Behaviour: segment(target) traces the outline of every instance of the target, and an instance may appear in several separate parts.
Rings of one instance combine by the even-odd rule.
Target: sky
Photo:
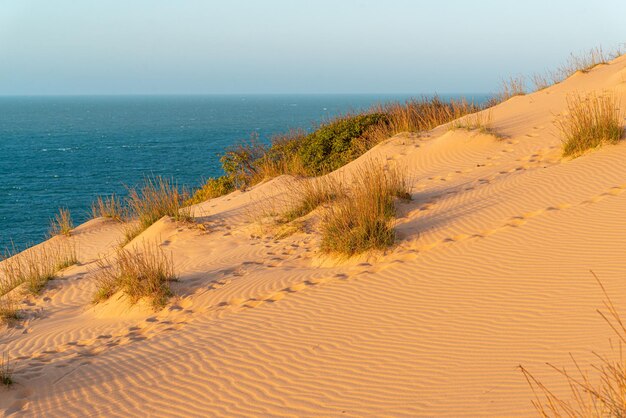
[[[486,93],[495,91],[501,80],[510,76],[533,73],[555,68],[573,54],[601,45],[608,50],[626,42],[626,1],[622,0],[441,0],[435,1],[403,0],[88,0],[0,0],[0,95],[101,94],[187,94],[422,93]]]

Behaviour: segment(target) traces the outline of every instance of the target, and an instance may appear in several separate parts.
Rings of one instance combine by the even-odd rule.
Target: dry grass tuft
[[[532,390],[535,396],[533,403],[539,415],[545,418],[577,417],[626,417],[626,364],[622,351],[622,344],[626,344],[626,327],[600,280],[592,272],[603,291],[605,298],[604,305],[608,313],[597,311],[612,329],[618,338],[619,346],[617,352],[614,352],[612,358],[594,353],[600,363],[591,367],[598,373],[598,380],[594,381],[582,369],[578,362],[572,357],[576,373],[570,373],[565,369],[548,364],[565,378],[570,389],[571,399],[566,400],[558,396],[543,384],[521,365],[520,368]]]
[[[60,271],[76,263],[77,261],[77,252],[75,246],[69,242],[61,241],[55,241],[25,251],[21,253],[17,253],[14,251],[5,253],[5,259],[0,266],[0,271],[2,274],[3,278],[0,282],[0,296],[4,296],[10,291],[23,284],[30,293],[37,294],[44,288],[48,281],[54,279],[56,274]]]
[[[624,53],[622,45],[611,52],[607,53],[600,46],[578,54],[571,54],[566,62],[554,71],[548,71],[543,74],[536,74],[531,77],[536,91],[542,90],[553,85],[561,82],[578,72],[586,73],[595,67],[602,64],[607,64],[610,60],[618,57]]]
[[[101,259],[98,263],[98,269],[95,273],[97,288],[94,298],[95,304],[107,299],[120,290],[129,297],[131,303],[135,303],[141,299],[145,298],[149,299],[156,310],[166,305],[168,300],[172,293],[170,289],[170,282],[177,279],[174,269],[172,256],[167,254],[159,245],[148,243],[144,241],[142,246],[132,251],[124,249],[118,249],[116,256],[112,261]]]
[[[461,117],[482,110],[480,106],[462,99],[458,100],[443,101],[436,96],[432,98],[425,97],[409,100],[403,103],[392,103],[373,109],[375,111],[386,115],[385,122],[379,124],[370,130],[361,140],[363,144],[363,152],[384,140],[403,132],[415,132],[426,131]]]
[[[3,386],[10,387],[14,383],[13,378],[13,369],[10,364],[10,359],[8,353],[5,352],[0,360],[0,384],[5,385]]]
[[[5,295],[0,298],[0,322],[10,325],[20,320],[20,311],[17,303],[13,297],[9,295]]]
[[[299,179],[288,185],[288,193],[293,202],[289,205],[287,210],[278,218],[278,223],[288,223],[304,216],[316,209],[317,207],[340,197],[343,193],[342,187],[340,183],[332,178],[328,177],[313,178]]]
[[[501,88],[496,99],[500,102],[506,101],[512,97],[526,94],[525,84],[526,82],[524,76],[519,76],[515,77],[511,77],[501,82]]]
[[[568,96],[567,101],[568,110],[566,115],[555,122],[561,133],[563,141],[563,156],[577,156],[589,149],[608,143],[616,143],[620,140],[623,130],[621,123],[619,104],[616,96],[608,94],[598,95],[593,93],[586,96],[576,95]]]
[[[130,216],[137,219],[137,222],[130,223],[126,229],[125,234],[126,242],[130,241],[154,223],[164,216],[169,216],[178,221],[189,221],[192,219],[190,209],[183,206],[185,201],[189,198],[189,194],[184,188],[180,189],[172,180],[159,176],[154,177],[148,177],[144,179],[144,184],[139,188],[129,188],[129,195],[127,199],[127,205],[129,209]]]
[[[598,65],[607,64],[611,58],[611,54],[605,53],[601,47],[596,47],[579,54],[571,54],[567,61],[559,70],[563,79],[564,79],[579,71],[586,73]]]
[[[492,125],[492,114],[490,109],[484,111],[478,112],[452,122],[449,127],[450,130],[463,129],[470,131],[477,131],[483,134],[491,135],[499,139],[503,138],[504,136],[496,131],[496,130]]]
[[[121,221],[124,217],[122,205],[120,199],[115,196],[116,195],[112,195],[104,198],[99,197],[92,204],[91,209],[93,218],[103,217]]]
[[[370,162],[363,168],[357,172],[353,186],[347,197],[341,200],[329,209],[323,219],[321,248],[323,252],[341,255],[350,256],[374,249],[384,249],[392,245],[395,240],[395,233],[393,223],[396,211],[395,202],[396,197],[404,199],[410,198],[410,192],[405,174],[396,168],[386,170],[382,165]]]
[[[549,87],[554,83],[553,77],[549,74],[544,74],[536,73],[531,76],[531,81],[534,87],[534,91],[539,91]]]
[[[74,228],[69,209],[64,208],[60,208],[59,211],[51,221],[51,224],[49,232],[49,236],[64,235],[69,237],[71,234],[71,230]]]

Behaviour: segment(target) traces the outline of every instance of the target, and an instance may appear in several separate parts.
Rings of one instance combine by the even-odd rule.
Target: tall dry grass
[[[172,180],[159,176],[153,177],[146,177],[142,186],[135,188],[129,188],[128,195],[126,200],[130,218],[137,220],[128,224],[125,231],[126,242],[130,241],[154,223],[164,216],[169,216],[178,221],[188,221],[192,220],[190,208],[183,206],[190,196],[185,188],[179,188]]]
[[[492,120],[493,119],[491,109],[487,109],[464,117],[453,121],[449,126],[449,130],[463,129],[469,131],[477,131],[483,134],[491,135],[499,139],[501,139],[505,137],[493,127]]]
[[[20,320],[20,313],[17,301],[15,299],[12,295],[5,295],[0,297],[0,322],[10,325]]]
[[[104,198],[100,196],[92,203],[91,208],[92,214],[92,218],[96,218],[101,217],[108,218],[120,221],[124,218],[124,211],[121,200],[114,195],[104,197]]]
[[[397,168],[385,169],[383,165],[374,162],[370,162],[357,171],[351,188],[346,197],[332,205],[323,218],[321,248],[323,252],[349,257],[372,249],[384,249],[392,245],[395,240],[395,232],[393,222],[396,214],[395,201],[397,197],[404,199],[410,198],[410,191],[405,173]]]
[[[144,241],[141,246],[137,246],[134,250],[118,249],[115,257],[111,260],[105,258],[98,261],[97,268],[94,272],[97,288],[94,298],[96,303],[107,299],[120,290],[134,303],[144,298],[149,300],[155,309],[163,307],[167,302],[172,293],[170,289],[170,282],[177,279],[174,269],[172,256],[167,254],[159,245]]]
[[[71,231],[74,228],[70,212],[67,208],[60,208],[59,211],[51,221],[49,232],[50,236],[62,235],[70,237]]]
[[[546,74],[536,73],[531,76],[531,81],[534,87],[534,91],[539,91],[549,87],[554,84],[553,78],[550,73]]]
[[[498,94],[498,100],[501,102],[508,100],[512,97],[526,94],[526,80],[524,76],[517,76],[515,77],[510,77],[507,79],[501,81],[500,91]]]
[[[575,372],[570,372],[563,368],[548,364],[565,379],[570,390],[570,398],[566,399],[554,393],[528,370],[521,365],[520,368],[535,396],[532,402],[540,416],[547,418],[585,418],[626,417],[626,360],[623,356],[622,344],[626,344],[626,327],[616,307],[598,277],[592,272],[600,286],[605,297],[604,304],[607,313],[600,310],[597,311],[612,330],[617,338],[617,345],[610,356],[594,353],[598,362],[591,367],[596,378],[591,377],[589,373],[584,371],[578,362],[572,357]]]
[[[566,62],[559,69],[562,78],[566,78],[578,71],[585,73],[589,71],[598,65],[605,64],[611,59],[613,55],[604,51],[602,47],[596,47],[578,54],[572,53]]]
[[[583,96],[579,94],[567,96],[567,112],[565,116],[557,119],[555,123],[559,129],[562,137],[564,156],[577,156],[589,149],[608,143],[616,143],[620,140],[623,130],[620,113],[619,102],[616,96],[611,94],[604,94],[600,95],[593,93]]]
[[[13,383],[13,369],[10,363],[10,358],[8,353],[4,352],[0,361],[0,384],[5,385],[3,386],[10,387]]]
[[[286,204],[287,208],[278,219],[278,223],[286,223],[291,222],[308,214],[314,210],[319,206],[341,197],[344,193],[341,183],[333,178],[327,176],[325,177],[303,178],[297,179],[287,185],[287,194],[290,201]]]
[[[73,243],[62,240],[55,240],[19,253],[12,251],[7,251],[4,256],[4,260],[0,265],[0,271],[2,275],[0,282],[0,297],[5,295],[20,285],[24,285],[27,291],[33,294],[37,294],[44,288],[48,281],[54,279],[57,273],[77,262],[77,250]]]
[[[366,150],[398,133],[407,132],[415,132],[426,131],[466,115],[479,111],[482,107],[464,99],[445,101],[436,96],[432,98],[426,97],[409,100],[403,103],[392,103],[374,108],[373,111],[385,114],[386,120],[373,128],[361,139]]]
[[[606,64],[611,60],[618,57],[624,53],[623,47],[619,46],[612,51],[608,52],[601,47],[592,48],[577,54],[572,53],[564,63],[554,70],[547,71],[543,73],[534,74],[531,79],[536,91],[542,90],[552,85],[557,84],[565,80],[574,74],[578,72],[586,73],[595,67],[602,64]]]

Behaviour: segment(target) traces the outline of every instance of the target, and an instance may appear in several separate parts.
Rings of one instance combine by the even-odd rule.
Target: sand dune
[[[113,251],[123,233],[119,223],[95,219],[79,227],[72,238],[80,250],[80,264],[65,271],[62,279],[52,281],[41,297],[28,299],[22,304],[28,315],[22,325],[1,330],[0,351],[9,350],[15,366],[16,386],[0,390],[0,407],[7,416],[355,416],[533,416],[532,393],[517,366],[522,363],[558,392],[567,393],[566,383],[544,363],[568,364],[570,352],[585,366],[592,358],[591,350],[605,351],[611,332],[594,310],[602,305],[602,293],[588,270],[598,273],[618,307],[626,303],[626,144],[604,147],[573,160],[561,159],[561,144],[553,119],[565,111],[568,92],[613,91],[626,104],[626,56],[543,90],[508,100],[490,110],[493,128],[502,138],[442,126],[422,135],[401,133],[331,175],[346,180],[371,158],[405,166],[413,182],[413,201],[399,204],[398,243],[393,249],[342,262],[319,256],[315,213],[305,231],[277,240],[257,221],[265,209],[286,199],[286,176],[195,206],[194,215],[205,229],[162,219],[134,240],[156,240],[172,254],[180,280],[172,285],[177,297],[160,313],[116,298],[95,307],[90,303],[96,285],[91,274],[96,259]]]

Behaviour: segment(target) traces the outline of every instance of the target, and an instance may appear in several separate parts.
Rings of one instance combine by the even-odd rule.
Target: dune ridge
[[[116,221],[96,219],[78,227],[69,239],[79,248],[79,264],[63,271],[61,278],[51,281],[41,296],[23,299],[24,319],[19,326],[5,327],[0,335],[0,351],[10,351],[16,384],[9,389],[0,388],[0,408],[6,416],[353,416],[533,416],[532,393],[517,366],[522,363],[557,392],[567,396],[567,384],[544,363],[568,364],[570,352],[586,367],[593,358],[591,351],[605,351],[611,333],[594,310],[602,305],[602,292],[588,270],[598,273],[617,306],[626,304],[626,144],[609,145],[574,159],[564,159],[554,118],[566,111],[567,94],[611,91],[626,105],[626,55],[537,92],[514,97],[490,109],[492,126],[499,136],[441,126],[423,134],[398,134],[330,175],[347,183],[360,166],[374,160],[405,167],[412,182],[412,202],[398,203],[397,244],[390,251],[369,253],[344,262],[319,254],[318,210],[308,217],[305,229],[282,239],[272,238],[271,228],[258,222],[265,210],[286,198],[288,175],[193,206],[193,217],[203,228],[162,218],[127,245],[150,239],[172,254],[180,280],[171,286],[176,296],[162,311],[152,312],[147,305],[130,306],[122,297],[95,306],[90,303],[96,287],[91,273],[98,258],[113,253],[124,232]]]

